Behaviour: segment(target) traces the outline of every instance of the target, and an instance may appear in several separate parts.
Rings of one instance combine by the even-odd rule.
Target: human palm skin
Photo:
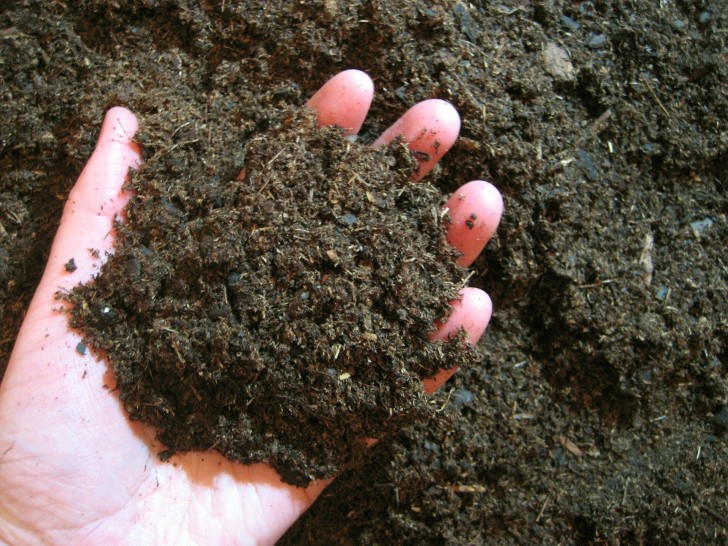
[[[305,488],[289,486],[266,464],[247,466],[231,462],[214,452],[177,454],[164,463],[156,455],[165,448],[156,442],[152,429],[130,421],[114,391],[114,381],[103,358],[81,349],[81,333],[69,329],[63,303],[54,294],[90,280],[101,264],[88,250],[97,249],[101,257],[113,250],[115,217],[121,216],[129,195],[122,190],[129,168],[142,164],[141,148],[132,140],[138,126],[135,116],[124,108],[114,108],[107,113],[96,148],[68,198],[46,269],[22,326],[0,389],[0,541],[9,544],[273,544],[312,503],[329,482],[318,481]],[[452,219],[447,240],[461,252],[460,265],[470,265],[496,230],[503,208],[499,192],[487,182],[473,181],[460,188],[445,205]],[[453,107],[443,101],[433,100],[416,104],[373,144],[379,146],[403,135],[412,149],[427,154],[413,177],[413,182],[426,175],[456,140],[461,123]],[[355,135],[366,117],[373,94],[373,84],[367,75],[350,69],[329,80],[306,104],[317,112],[319,125],[338,125]],[[464,327],[472,344],[478,341],[491,315],[491,302],[484,292],[466,287],[452,313],[430,338],[443,339]],[[431,393],[456,370],[455,366],[424,382],[423,388]],[[72,257],[78,269],[71,273],[64,266]]]

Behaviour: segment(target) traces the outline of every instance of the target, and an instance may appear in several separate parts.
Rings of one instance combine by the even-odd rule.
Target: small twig
[[[454,389],[450,389],[448,392],[447,397],[445,401],[439,409],[435,410],[435,413],[439,413],[443,411],[449,402],[451,398]]]
[[[614,112],[610,109],[606,109],[597,119],[593,121],[588,130],[591,134],[596,135],[600,133],[606,129],[608,125],[608,121]]]
[[[465,287],[468,285],[470,278],[477,272],[474,270],[472,270],[463,281],[461,285],[461,288]]]
[[[648,89],[657,103],[668,119],[672,119],[669,113],[653,89],[648,79],[644,78],[644,80],[646,84]]]
[[[547,497],[535,521],[537,523],[539,522],[543,515],[547,506],[549,501],[548,497]]]
[[[182,129],[193,122],[191,120],[179,126],[172,134],[170,138],[172,138]]]
[[[191,140],[185,141],[179,143],[175,143],[174,145],[167,149],[167,153],[168,153],[174,150],[178,147],[181,146],[185,146],[189,144],[195,143],[200,141],[200,138],[199,138]]]
[[[601,280],[593,283],[587,284],[576,285],[578,289],[579,288],[592,288],[599,287],[599,286],[613,283],[617,281],[617,279],[608,279],[606,280]]]
[[[511,15],[519,11],[527,12],[526,8],[522,7],[509,8],[505,6],[499,6],[494,8],[494,11],[501,14],[506,15]]]
[[[270,166],[273,162],[277,161],[276,160],[285,150],[281,149],[271,160],[268,161],[267,166]]]
[[[700,505],[700,508],[707,513],[713,517],[717,520],[721,522],[727,527],[728,527],[728,520],[710,509],[703,505]]]
[[[487,491],[486,487],[480,484],[455,484],[451,486],[453,493],[483,493]]]

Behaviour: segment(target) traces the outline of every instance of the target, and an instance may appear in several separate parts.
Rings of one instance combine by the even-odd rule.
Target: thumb
[[[129,168],[140,166],[142,159],[140,146],[132,140],[138,128],[138,120],[128,109],[116,107],[108,111],[104,120],[95,150],[69,195],[51,253],[43,281],[60,276],[75,284],[89,280],[94,269],[98,267],[98,262],[88,251],[96,250],[101,257],[113,249],[113,226],[116,216],[120,214],[129,200],[130,194],[122,189],[126,180]],[[72,275],[62,275],[67,272],[64,266],[72,256],[77,268]],[[69,283],[61,282],[61,286]]]
[[[140,146],[132,140],[138,128],[138,120],[128,109],[116,107],[108,111],[104,120],[95,150],[69,194],[43,277],[35,296],[31,312],[37,303],[44,304],[53,300],[54,294],[60,289],[69,289],[80,282],[87,282],[101,263],[94,255],[103,259],[106,253],[113,251],[113,227],[116,216],[121,213],[131,194],[123,190],[129,168],[140,166],[142,159]],[[72,258],[76,269],[66,266]]]
[[[100,259],[113,250],[113,232],[114,220],[129,200],[129,193],[123,190],[129,168],[138,166],[142,160],[140,146],[132,140],[138,128],[137,119],[128,109],[116,107],[107,112],[95,150],[69,194],[44,273],[27,313],[15,346],[5,377],[5,383],[18,372],[24,373],[15,365],[24,360],[21,356],[43,345],[44,338],[58,335],[60,340],[69,333],[65,315],[54,311],[60,305],[54,295],[60,290],[69,290],[79,283],[88,281],[101,264]]]

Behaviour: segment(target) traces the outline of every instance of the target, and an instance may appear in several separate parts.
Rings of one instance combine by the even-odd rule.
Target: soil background
[[[479,348],[482,365],[458,374],[435,396],[442,409],[438,418],[404,430],[370,449],[370,463],[341,475],[283,540],[282,544],[589,544],[728,544],[728,386],[727,237],[728,106],[725,2],[640,1],[624,2],[431,2],[409,0],[280,2],[105,1],[3,2],[0,14],[0,301],[0,371],[4,369],[25,310],[41,274],[66,195],[91,152],[106,108],[125,104],[140,117],[145,156],[166,162],[171,173],[236,174],[247,139],[277,124],[284,106],[301,105],[328,78],[346,67],[370,73],[378,90],[361,138],[370,142],[415,101],[436,97],[452,101],[464,120],[460,139],[429,179],[446,194],[470,179],[487,178],[502,190],[507,208],[498,234],[475,265],[471,285],[485,288],[494,299],[495,315]]]

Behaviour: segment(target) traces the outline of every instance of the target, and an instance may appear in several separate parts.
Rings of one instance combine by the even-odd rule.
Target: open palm
[[[84,350],[79,333],[70,330],[56,292],[90,280],[100,267],[104,254],[113,250],[115,215],[121,215],[129,196],[121,190],[129,168],[141,164],[141,149],[133,142],[138,120],[126,109],[116,107],[107,113],[96,149],[69,196],[46,270],[25,318],[0,389],[0,540],[10,544],[273,544],[328,484],[320,481],[304,489],[284,484],[274,470],[263,464],[248,466],[230,462],[216,453],[186,453],[162,463],[156,455],[163,450],[148,427],[130,421],[114,391],[114,381],[104,360]],[[474,180],[457,191],[446,205],[453,221],[447,238],[462,252],[461,265],[471,264],[498,226],[502,210],[502,198],[492,185]],[[444,101],[432,100],[415,105],[374,143],[379,146],[402,134],[412,149],[428,154],[412,179],[422,178],[455,142],[460,124],[456,111]],[[339,125],[352,135],[360,129],[374,94],[371,80],[360,71],[348,70],[331,79],[307,104],[317,112],[320,125]],[[463,326],[475,344],[490,319],[491,305],[486,294],[476,289],[465,289],[451,316],[432,338],[443,338]],[[433,391],[454,372],[456,366],[425,382],[426,390]],[[77,270],[66,266],[72,258]]]

